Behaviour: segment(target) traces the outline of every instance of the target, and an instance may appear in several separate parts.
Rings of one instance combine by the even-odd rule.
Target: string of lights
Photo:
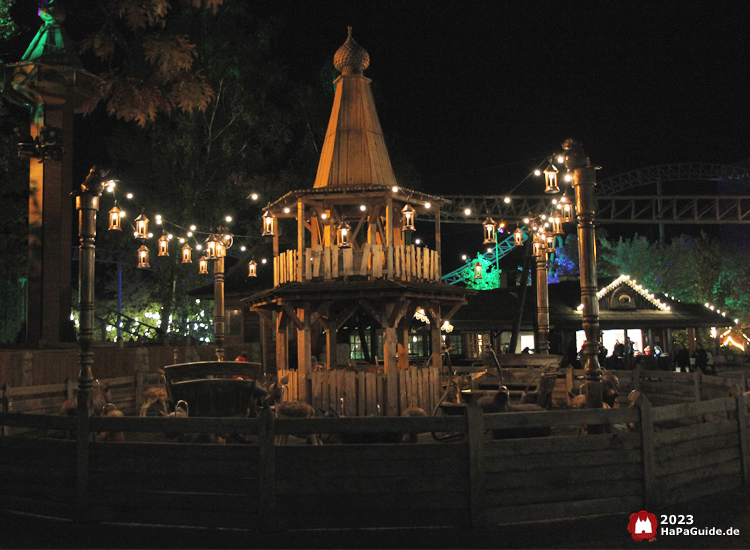
[[[194,249],[203,253],[199,261],[199,274],[208,274],[207,262],[225,256],[227,251],[236,241],[244,242],[260,239],[264,237],[244,235],[233,235],[225,225],[218,226],[214,232],[200,229],[194,223],[186,227],[166,219],[160,214],[149,212],[155,224],[162,227],[162,235],[157,239],[158,256],[163,257],[169,256],[170,243],[175,239],[180,243],[181,263],[186,264],[192,263],[192,250]],[[132,229],[134,238],[142,243],[138,250],[138,268],[145,269],[150,267],[149,260],[150,249],[145,245],[146,241],[155,238],[154,232],[149,230],[150,219],[146,215],[146,206],[140,206],[140,214],[130,223],[130,216],[121,208],[117,195],[118,180],[108,180],[105,185],[105,190],[113,195],[114,206],[109,212],[109,230],[122,231],[123,218]],[[252,259],[248,266],[248,276],[257,276],[257,263]],[[127,192],[124,197],[130,201],[136,201],[133,192]],[[260,196],[256,193],[252,193],[247,197],[256,202]],[[226,215],[223,222],[230,225],[233,221],[232,216]],[[242,252],[247,251],[247,245],[243,243],[238,248]],[[265,264],[267,259],[263,258],[261,262]]]

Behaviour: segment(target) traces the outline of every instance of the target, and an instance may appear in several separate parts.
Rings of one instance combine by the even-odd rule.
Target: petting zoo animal
[[[168,398],[166,388],[153,386],[148,388],[143,392],[144,401],[139,412],[139,416],[144,417],[148,416],[153,407],[153,414],[160,413],[168,414],[168,408],[167,404]]]
[[[165,433],[166,437],[179,443],[199,443],[222,444],[226,444],[226,438],[217,434],[203,433]],[[189,404],[185,401],[180,399],[175,406],[175,411],[168,413],[161,412],[162,416],[173,418],[185,418],[189,417]]]
[[[123,432],[101,432],[96,437],[96,441],[121,442],[125,442],[125,436]],[[115,404],[109,403],[105,407],[103,416],[108,417],[125,417],[124,413],[116,408]]]
[[[611,408],[615,407],[616,400],[619,395],[620,386],[618,377],[612,371],[606,370],[602,370],[602,397],[603,403],[607,405]],[[571,396],[572,408],[585,408],[586,382],[579,387],[579,396]]]
[[[107,405],[112,399],[110,390],[108,384],[101,384],[99,380],[94,380],[93,386],[88,398],[88,410],[89,416],[99,416],[104,414],[104,410]],[[77,400],[77,396],[62,402],[59,414],[71,416],[76,416]]]
[[[311,418],[315,417],[315,409],[308,403],[301,401],[293,401],[282,403],[283,387],[280,383],[276,382],[269,387],[268,392],[267,401],[272,407],[277,418]],[[307,437],[309,442],[313,445],[323,445],[320,437],[316,434],[309,434]],[[276,435],[276,445],[282,446],[288,444],[288,435]]]
[[[477,402],[484,414],[501,413],[546,411],[543,407],[533,404],[515,404],[513,405],[509,403],[509,393],[507,387],[503,386],[494,396],[484,396],[478,399]],[[535,427],[531,428],[513,428],[492,430],[492,439],[530,438],[531,437],[546,437],[550,435],[551,431],[551,427]]]

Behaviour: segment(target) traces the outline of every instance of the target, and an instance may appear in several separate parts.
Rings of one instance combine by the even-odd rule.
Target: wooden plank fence
[[[441,277],[439,270],[438,251],[414,245],[401,245],[393,247],[384,247],[378,244],[365,244],[360,248],[340,248],[335,245],[321,249],[306,248],[303,254],[304,271],[299,273],[299,251],[295,249],[286,250],[274,258],[274,286],[295,281],[326,280],[346,279],[353,276],[366,277],[374,279],[388,277],[387,267],[389,255],[393,257],[393,278],[403,280],[439,281]]]
[[[77,418],[0,412],[0,425],[74,431],[84,435],[79,441],[13,436],[0,436],[0,497],[5,508],[94,521],[114,520],[126,523],[154,523],[267,530],[328,527],[481,526],[635,511],[674,504],[747,484],[750,473],[750,431],[748,427],[750,392],[733,397],[655,407],[646,399],[639,407],[595,410],[570,410],[484,415],[471,403],[463,416],[276,419],[268,412],[257,419],[201,418]],[[448,443],[299,446],[275,446],[276,434],[334,433],[369,434],[432,432],[464,434],[463,439]],[[85,436],[99,431],[244,434],[248,442],[222,445],[158,442],[96,443]],[[484,437],[488,430],[524,429],[551,426],[551,437],[493,440]],[[579,436],[578,426],[604,424],[607,433]]]
[[[387,376],[382,372],[359,369],[339,369],[327,371],[313,371],[309,380],[296,370],[280,370],[278,374],[279,378],[289,377],[284,394],[284,400],[299,400],[300,384],[309,384],[308,400],[313,407],[324,412],[332,409],[341,416],[388,416],[388,405]],[[430,414],[437,406],[443,392],[440,371],[434,367],[412,367],[397,373],[398,378],[397,395],[398,395],[397,412],[400,416],[408,407],[420,407]]]

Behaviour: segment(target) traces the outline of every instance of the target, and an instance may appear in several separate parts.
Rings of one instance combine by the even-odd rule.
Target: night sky
[[[376,104],[391,155],[409,159],[422,181],[423,191],[435,194],[542,194],[542,181],[532,178],[519,183],[569,136],[580,140],[593,163],[601,166],[599,180],[647,166],[684,162],[743,163],[750,161],[750,77],[750,18],[733,3],[695,1],[561,2],[527,0],[482,2],[468,1],[302,1],[280,0],[256,3],[258,16],[273,18],[278,40],[276,47],[290,73],[312,83],[345,40],[351,24],[355,40],[370,53],[371,62],[364,74],[371,78]],[[705,183],[664,185],[666,194],[714,194],[715,189]],[[38,26],[34,1],[17,3],[31,14],[32,37]],[[69,12],[82,12],[86,0],[78,0]]]
[[[301,69],[316,67],[319,59],[330,58],[346,37],[346,25],[353,25],[355,40],[370,53],[371,63],[365,74],[372,79],[376,102],[386,135],[393,133],[416,165],[428,191],[449,194],[501,194],[513,188],[539,160],[556,150],[566,137],[579,138],[593,162],[601,166],[599,180],[645,166],[681,162],[735,163],[750,158],[748,83],[750,18],[720,2],[557,2],[543,1],[339,2],[276,2],[274,10],[285,18],[285,48],[294,53]]]

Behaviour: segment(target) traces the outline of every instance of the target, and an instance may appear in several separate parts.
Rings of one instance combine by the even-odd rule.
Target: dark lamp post
[[[79,213],[79,284],[80,306],[78,343],[80,348],[77,408],[79,445],[88,446],[88,441],[81,438],[88,438],[88,429],[81,429],[88,421],[88,404],[93,384],[93,376],[92,372],[93,358],[92,348],[94,329],[94,306],[96,217],[99,206],[99,200],[104,187],[102,178],[107,174],[107,170],[94,166],[81,186],[80,192],[76,197],[76,208]]]
[[[594,187],[596,183],[595,171],[596,167],[591,164],[580,143],[572,139],[568,139],[562,144],[565,167],[572,175],[572,182],[575,192],[575,206],[578,219],[577,232],[579,245],[581,297],[582,301],[582,324],[586,339],[583,348],[583,355],[585,367],[584,377],[587,385],[586,398],[586,408],[602,408],[601,370],[598,359],[599,323],[598,313],[597,282],[595,247],[595,233],[594,218],[595,210]]]

